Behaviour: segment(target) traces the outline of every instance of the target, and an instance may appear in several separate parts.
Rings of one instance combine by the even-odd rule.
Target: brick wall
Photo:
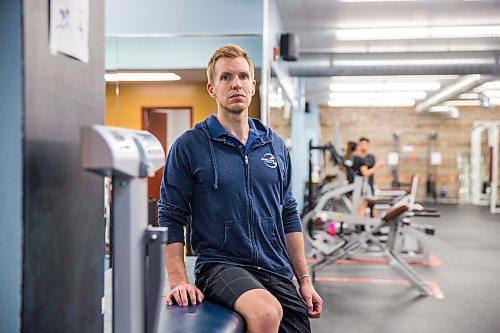
[[[418,199],[422,200],[425,196],[426,189],[425,184],[427,177],[427,135],[431,133],[438,133],[434,150],[442,153],[442,164],[433,168],[433,172],[436,178],[437,190],[444,189],[448,199],[459,199],[459,174],[457,164],[457,155],[461,154],[469,159],[470,151],[470,140],[472,125],[476,120],[500,120],[500,107],[494,108],[464,107],[459,108],[460,114],[459,119],[451,119],[445,114],[417,114],[413,108],[334,108],[323,105],[320,109],[320,119],[322,130],[322,143],[334,141],[334,129],[336,120],[340,123],[341,136],[344,143],[350,140],[356,141],[361,135],[369,138],[371,142],[371,151],[377,158],[387,160],[388,153],[394,150],[394,145],[392,133],[401,132],[401,146],[410,145],[414,147],[415,160],[405,159],[400,160],[399,173],[399,180],[403,183],[409,183],[412,175],[416,173],[419,177],[419,184]],[[271,109],[271,127],[285,138],[290,137],[290,120],[282,119],[282,109]],[[391,167],[386,164],[375,176],[376,183],[381,187],[389,187],[392,181]],[[336,172],[335,168],[328,166],[326,172],[331,173]],[[483,135],[484,146],[486,149],[486,135]]]
[[[270,117],[270,125],[273,130],[285,139],[287,139],[291,138],[291,119],[284,119],[283,116],[283,108],[271,108]]]

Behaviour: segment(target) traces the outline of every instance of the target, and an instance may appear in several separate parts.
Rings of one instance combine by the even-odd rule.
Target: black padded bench
[[[242,316],[235,312],[229,309],[205,300],[200,304],[181,307],[176,305],[168,306],[164,300],[160,313],[158,333],[166,332],[171,333],[211,333],[241,333],[245,332],[245,322]],[[194,282],[193,270],[195,257],[186,257],[186,267],[190,281]],[[165,290],[164,295],[166,295],[169,289],[168,278],[165,283]]]

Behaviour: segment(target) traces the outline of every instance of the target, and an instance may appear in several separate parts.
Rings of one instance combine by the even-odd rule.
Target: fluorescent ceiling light
[[[500,96],[500,90],[487,90],[483,92],[483,94],[490,98],[499,98]]]
[[[272,108],[280,108],[284,107],[285,103],[283,100],[270,100],[269,103],[269,107]]]
[[[429,109],[429,112],[436,113],[448,113],[448,114],[451,118],[456,119],[459,117],[460,113],[458,109],[454,106],[438,105],[440,106],[434,106]]]
[[[348,66],[358,66],[356,67],[365,66],[369,67],[376,66],[431,66],[454,65],[480,65],[495,64],[495,59],[491,58],[468,58],[463,59],[387,59],[365,60],[333,60],[331,65],[335,67]]]
[[[459,99],[470,100],[477,99],[479,98],[479,94],[477,93],[463,93],[458,96]]]
[[[429,109],[430,112],[437,113],[448,113],[448,114],[451,118],[456,119],[458,118],[460,114],[459,109],[454,106],[450,106],[441,105],[437,106],[434,106]]]
[[[490,105],[500,105],[500,98],[490,98],[489,101]]]
[[[444,105],[449,106],[481,106],[481,101],[477,100],[450,100],[452,101],[447,101],[443,103]]]
[[[338,2],[351,3],[359,3],[376,2],[408,2],[423,1],[421,0],[337,0]]]
[[[347,99],[329,100],[327,104],[331,107],[406,107],[415,105],[415,100],[408,98],[404,99],[359,99],[349,100]]]
[[[458,110],[456,107],[452,106],[447,106],[442,105],[438,106],[434,106],[429,109],[430,112],[438,113],[445,112],[449,112],[458,111]]]
[[[391,91],[393,92],[332,92],[328,95],[331,100],[342,99],[349,99],[353,100],[358,99],[382,99],[380,100],[389,99],[423,99],[427,97],[427,93],[423,91],[415,91],[397,92]]]
[[[416,27],[394,28],[375,28],[353,29],[340,29],[336,31],[336,39],[343,41],[376,40],[395,40],[418,39],[437,39],[460,38],[473,38],[500,37],[500,25],[492,25],[488,26],[460,26],[438,27]]]
[[[404,83],[425,82],[433,82],[439,80],[454,80],[458,79],[461,75],[370,75],[368,76],[330,76],[331,82],[336,83],[349,82],[347,83],[355,82],[366,83],[373,82],[377,83],[384,82],[388,82],[395,83],[400,82]]]
[[[174,73],[147,72],[120,72],[116,73],[105,73],[105,82],[123,82],[127,81],[129,82],[148,81],[171,81],[180,80],[181,78],[180,76]]]
[[[359,82],[361,83],[332,83],[329,87],[330,91],[335,92],[358,92],[363,91],[370,92],[395,91],[434,91],[440,89],[441,85],[439,82],[396,82],[392,83],[384,82],[373,82],[365,83]]]
[[[279,108],[284,107],[285,104],[282,93],[282,88],[280,87],[279,86],[276,90],[276,92],[272,91],[268,94],[269,103],[269,107],[274,108]]]
[[[500,90],[500,81],[491,81],[483,84],[475,89],[474,90],[474,91],[479,92],[490,90]]]

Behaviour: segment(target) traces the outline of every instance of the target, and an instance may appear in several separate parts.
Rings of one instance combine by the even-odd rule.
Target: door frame
[[[189,116],[190,114],[190,124],[192,128],[193,126],[193,107],[191,106],[144,106],[142,107],[141,108],[141,130],[145,130],[147,123],[149,120],[149,110],[156,109],[165,109],[172,110],[189,109],[190,111]],[[168,122],[168,117],[167,120]]]

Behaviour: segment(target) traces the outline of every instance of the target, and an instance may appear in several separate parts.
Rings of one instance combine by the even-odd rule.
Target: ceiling
[[[499,49],[500,42],[499,38],[480,38],[473,41],[468,39],[444,40],[421,40],[361,42],[342,42],[335,39],[335,32],[339,29],[376,28],[420,27],[496,25],[500,24],[500,1],[496,0],[469,1],[457,0],[386,1],[368,2],[343,2],[336,0],[277,0],[279,11],[286,31],[300,34],[301,52],[378,52],[389,51],[393,52],[410,51],[431,51]]]
[[[373,83],[375,86],[381,82],[433,81],[441,84],[438,90],[425,90],[425,97],[415,100],[415,105],[454,84],[461,87],[447,96],[450,100],[456,98],[459,94],[475,88],[484,82],[496,78],[483,76],[472,84],[459,86],[469,74],[492,74],[499,69],[500,39],[500,0],[465,1],[461,0],[408,0],[404,1],[362,0],[276,0],[285,31],[298,34],[300,42],[300,56],[298,62],[290,63],[291,71],[305,77],[306,97],[322,104],[329,102],[329,87],[333,82],[352,83]],[[419,28],[426,29],[424,35],[411,37],[382,37],[382,28],[391,28],[389,33],[398,32],[406,33],[405,28]],[[359,59],[372,61],[366,70],[358,70],[366,64],[356,64],[341,71],[339,66],[335,65],[334,59]],[[397,68],[389,62],[379,62],[382,55],[392,60],[404,60],[413,59],[413,64],[417,63],[421,65],[417,70],[409,67]],[[429,38],[429,27],[433,33],[441,29],[456,35],[451,38],[440,35]],[[341,40],[350,33],[357,32],[350,29],[367,29],[352,40]],[[486,31],[473,36],[476,26],[487,26]],[[477,64],[481,61],[486,65],[482,67]],[[411,76],[395,74],[420,74]],[[440,61],[443,66],[435,66]],[[448,74],[443,77],[435,74]],[[375,37],[367,38],[371,33]],[[462,57],[469,59],[467,63]],[[448,56],[454,59],[448,61]]]

